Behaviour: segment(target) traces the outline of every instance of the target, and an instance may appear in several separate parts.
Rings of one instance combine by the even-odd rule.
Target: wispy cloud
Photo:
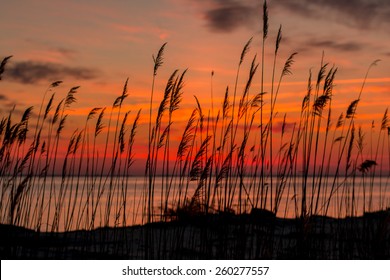
[[[116,31],[120,31],[121,33],[126,34],[126,38],[131,41],[140,42],[145,34],[150,35],[154,37],[157,37],[163,40],[168,38],[170,36],[170,32],[167,30],[163,28],[155,27],[147,27],[143,26],[143,27],[139,26],[113,23],[115,24],[111,24],[112,28]]]
[[[309,39],[304,45],[307,47],[311,47],[327,49],[333,49],[338,51],[349,52],[353,52],[358,51],[362,49],[362,44],[357,42],[351,42],[353,41],[347,42],[340,42],[328,40],[323,40]]]
[[[80,60],[81,54],[78,48],[69,43],[63,44],[56,40],[51,40],[39,38],[32,37],[32,34],[27,34],[28,37],[20,41],[24,45],[24,51],[15,55],[20,60],[27,60],[38,61],[61,64],[69,62],[74,62]]]
[[[52,52],[57,53],[65,58],[69,59],[73,59],[77,53],[75,50],[69,48],[59,47],[54,47],[50,49]]]
[[[51,82],[55,80],[59,80],[67,78],[72,78],[77,79],[88,80],[96,78],[100,72],[94,69],[79,67],[70,67],[59,64],[43,62],[31,61],[22,61],[10,64],[5,74],[6,78],[26,84],[32,84],[42,82]]]
[[[272,129],[273,132],[276,133],[287,132],[291,132],[296,124],[295,122],[289,122],[277,121],[279,122],[275,123]]]

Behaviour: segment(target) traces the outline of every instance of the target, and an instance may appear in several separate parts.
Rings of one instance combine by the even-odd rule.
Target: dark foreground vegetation
[[[100,228],[90,231],[72,231],[61,233],[42,233],[14,226],[0,225],[1,232],[0,249],[2,259],[390,259],[390,210],[368,213],[360,217],[349,217],[338,219],[321,216],[312,216],[306,219],[287,219],[277,218],[270,212],[258,210],[248,214],[237,215],[225,214],[192,217],[177,221],[156,223],[139,226],[116,228]],[[146,236],[153,240],[153,247],[148,247]]]

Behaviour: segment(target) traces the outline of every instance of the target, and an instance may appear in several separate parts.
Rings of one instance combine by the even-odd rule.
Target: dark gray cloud
[[[367,29],[381,27],[389,27],[390,23],[390,2],[387,0],[350,0],[346,1],[340,0],[269,0],[267,1],[271,16],[273,9],[279,10],[283,9],[306,18],[311,18],[335,21],[341,24],[356,28]],[[249,27],[255,30],[260,28],[262,16],[262,9],[263,1],[259,0],[189,0],[200,5],[207,26],[211,31],[218,32],[230,32],[242,27]]]
[[[6,95],[0,93],[0,101],[4,101],[9,99],[8,98]]]
[[[270,6],[274,6],[274,8],[283,9],[299,14],[305,17],[327,19],[330,21],[336,20],[338,22],[348,26],[364,29],[375,28],[379,26],[389,26],[390,22],[390,6],[388,0],[349,0],[347,1],[337,0],[270,0]]]
[[[218,32],[231,32],[239,28],[244,27],[248,27],[252,28],[258,25],[259,16],[260,8],[260,4],[258,1],[246,0],[248,1],[228,0],[213,0],[209,1],[201,1],[205,5],[202,7],[207,26],[211,31]]]
[[[233,1],[217,1],[221,3],[216,7],[209,10],[205,12],[205,19],[207,20],[207,24],[210,30],[220,32],[230,32],[240,27],[251,26],[256,23],[256,11],[253,6],[246,5]]]
[[[71,78],[84,80],[95,79],[98,75],[98,71],[93,69],[78,67],[69,67],[59,64],[38,62],[32,61],[26,61],[22,62],[9,63],[10,64],[6,72],[4,73],[5,79],[9,79],[23,83],[30,84],[42,82],[49,83],[56,80],[62,80],[67,78]]]

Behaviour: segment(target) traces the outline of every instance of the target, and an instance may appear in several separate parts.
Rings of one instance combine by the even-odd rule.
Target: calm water
[[[292,218],[300,215],[302,203],[304,185],[304,178],[299,178],[284,180],[273,178],[271,187],[270,177],[265,181],[264,188],[259,188],[259,179],[246,178],[240,183],[238,178],[230,182],[225,182],[215,187],[215,178],[200,187],[199,182],[195,181],[189,181],[178,178],[154,178],[153,189],[149,190],[149,185],[144,177],[119,177],[107,178],[93,177],[68,178],[64,180],[58,177],[44,179],[35,177],[22,197],[15,212],[16,224],[44,231],[54,230],[58,231],[78,229],[87,229],[105,226],[126,226],[147,223],[149,204],[153,214],[150,221],[155,221],[174,218],[173,212],[178,204],[192,205],[192,211],[196,211],[208,201],[209,211],[214,212],[222,211],[228,208],[238,213],[250,212],[253,207],[277,210],[277,216]],[[306,184],[306,210],[311,213],[336,217],[344,217],[350,215],[360,215],[365,211],[374,211],[390,207],[390,181],[388,177],[383,178],[358,178],[323,179],[319,190],[320,182],[308,177]],[[2,223],[6,223],[9,218],[9,189],[5,190],[6,179],[2,178],[3,189],[1,213]],[[153,195],[149,202],[150,190]]]

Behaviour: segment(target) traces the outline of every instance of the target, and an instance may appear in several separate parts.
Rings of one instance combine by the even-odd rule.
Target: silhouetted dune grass
[[[377,140],[370,143],[371,153],[366,153],[367,134],[373,135],[375,131],[366,132],[355,121],[369,71],[376,61],[369,66],[360,90],[342,114],[334,117],[332,105],[334,84],[337,79],[337,70],[322,59],[317,74],[310,71],[306,93],[302,100],[299,116],[289,125],[288,115],[279,110],[278,99],[284,78],[292,74],[297,53],[293,52],[286,60],[282,69],[277,69],[278,53],[282,43],[282,29],[278,31],[274,45],[268,41],[268,8],[264,1],[262,43],[259,58],[253,57],[246,79],[242,81],[242,68],[252,46],[252,38],[245,44],[240,56],[233,89],[226,88],[221,108],[215,107],[211,87],[212,109],[204,108],[201,100],[195,96],[196,105],[184,126],[173,131],[175,117],[180,113],[187,70],[174,70],[166,83],[159,106],[154,106],[156,95],[155,83],[164,61],[165,43],[153,58],[154,63],[149,108],[123,111],[128,94],[128,80],[124,83],[123,91],[109,107],[91,109],[83,124],[75,129],[68,126],[71,106],[77,101],[78,86],[73,87],[59,101],[56,91],[62,86],[60,81],[52,82],[44,93],[37,116],[32,106],[20,117],[12,110],[0,120],[0,195],[1,253],[3,258],[69,258],[213,259],[258,258],[362,259],[389,258],[389,176],[387,158],[390,151],[390,127],[386,108],[376,135]],[[135,185],[128,178],[134,177],[135,142],[145,145],[147,152],[144,174]],[[138,138],[139,121],[145,113],[148,119],[147,140]],[[265,67],[264,52],[273,47],[274,58],[271,67]],[[270,88],[266,88],[265,69],[272,69]],[[5,70],[11,56],[4,58],[0,66],[0,76]],[[253,89],[253,82],[260,77],[260,88]],[[65,129],[71,132],[70,138],[64,136]]]

